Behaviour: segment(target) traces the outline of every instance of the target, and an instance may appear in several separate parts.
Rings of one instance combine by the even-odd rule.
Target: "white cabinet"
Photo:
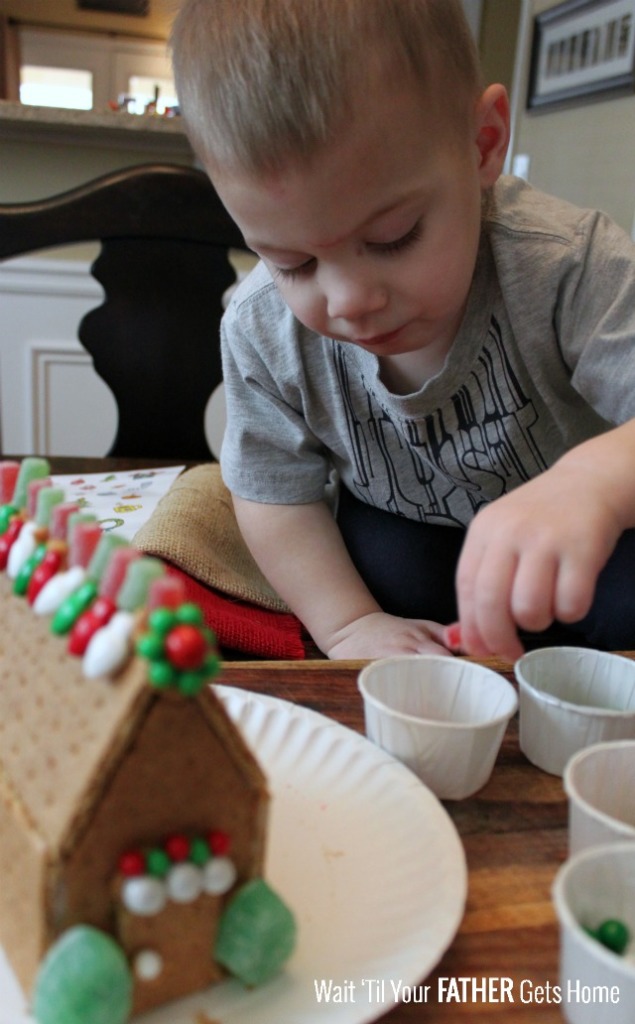
[[[109,388],[94,371],[91,358],[77,340],[76,331],[82,315],[101,303],[103,291],[89,274],[88,265],[67,260],[17,259],[0,265],[0,436],[2,452],[15,454],[104,455],[115,437],[117,419],[116,404]]]
[[[77,340],[77,329],[83,314],[101,304],[104,291],[90,275],[88,263],[63,259],[39,259],[28,257],[0,263],[0,454],[98,456],[106,454],[114,440],[117,424],[117,407],[111,391],[94,370],[91,357]],[[205,430],[211,450],[218,458],[225,422],[224,392],[221,384],[210,398],[205,415]],[[143,384],[139,382],[141,400]]]

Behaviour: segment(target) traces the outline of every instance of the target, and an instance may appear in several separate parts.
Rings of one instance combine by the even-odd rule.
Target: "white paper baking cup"
[[[569,853],[572,855],[588,847],[635,839],[635,739],[609,743],[597,744],[578,752],[566,765],[563,780],[569,803]]]
[[[635,1017],[635,964],[630,953],[627,959],[607,949],[585,931],[586,927],[597,928],[602,921],[613,918],[622,921],[635,935],[635,845],[628,843],[590,848],[577,854],[563,865],[556,876],[552,892],[554,904],[560,927],[560,979],[561,1009],[568,1024],[633,1024]]]
[[[554,647],[535,650],[520,658],[515,667],[520,699],[519,728],[520,749],[534,765],[552,774],[562,775],[568,760],[579,750],[596,743],[624,739],[635,738],[635,661],[614,654],[576,647]]]
[[[388,658],[369,663],[359,675],[358,684],[364,700],[367,737],[409,767],[440,799],[463,799],[480,789],[489,778],[509,720],[516,711],[518,704],[515,688],[499,674],[475,663],[443,656],[423,655]]]

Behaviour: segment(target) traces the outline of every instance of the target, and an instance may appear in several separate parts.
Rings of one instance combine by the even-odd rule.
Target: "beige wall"
[[[528,112],[525,108],[529,71],[532,19],[536,13],[554,6],[553,0],[526,0],[530,5],[529,33],[524,41],[521,87],[522,103],[516,125],[514,152],[528,154],[531,159],[529,180],[537,187],[581,205],[603,209],[630,233],[635,209],[635,95],[599,100],[552,111]]]
[[[0,13],[5,14],[21,23],[30,23],[67,28],[100,30],[163,39],[167,38],[171,22],[178,5],[178,0],[150,0],[148,16],[143,17],[79,10],[75,0],[0,0]]]
[[[483,5],[479,41],[479,46],[485,83],[501,82],[511,91],[514,69],[516,44],[521,8],[521,0],[485,0]]]
[[[148,151],[119,144],[92,144],[89,140],[81,145],[62,142],[24,141],[10,138],[0,144],[1,161],[0,180],[0,203],[23,202],[43,198],[80,185],[95,177],[123,167],[144,163],[159,162],[192,164],[192,160],[187,154],[175,153],[167,148],[162,152],[160,146]]]

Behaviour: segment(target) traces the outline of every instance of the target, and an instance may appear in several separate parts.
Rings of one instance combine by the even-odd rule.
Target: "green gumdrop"
[[[27,504],[28,486],[33,480],[45,478],[49,476],[50,470],[49,462],[45,458],[30,456],[25,458],[21,461],[13,495],[10,503],[20,509],[26,508]]]
[[[296,924],[293,914],[276,893],[261,879],[254,879],[240,888],[227,906],[220,920],[214,955],[216,961],[248,986],[261,984],[277,973],[293,951],[296,939]]]
[[[600,924],[596,930],[595,934],[598,940],[606,947],[619,955],[623,954],[630,941],[630,932],[627,926],[621,921],[614,919],[607,919]]]
[[[133,981],[129,966],[121,949],[111,937],[92,927],[80,925],[67,930],[49,950],[40,967],[35,984],[33,1008],[37,1024],[125,1024],[131,1012]]]

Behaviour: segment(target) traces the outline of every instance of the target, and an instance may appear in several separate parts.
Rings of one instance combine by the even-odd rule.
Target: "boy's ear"
[[[491,187],[502,172],[510,137],[510,115],[508,95],[504,85],[494,84],[487,87],[477,102],[475,122],[477,147],[479,164],[478,168],[482,189]]]

